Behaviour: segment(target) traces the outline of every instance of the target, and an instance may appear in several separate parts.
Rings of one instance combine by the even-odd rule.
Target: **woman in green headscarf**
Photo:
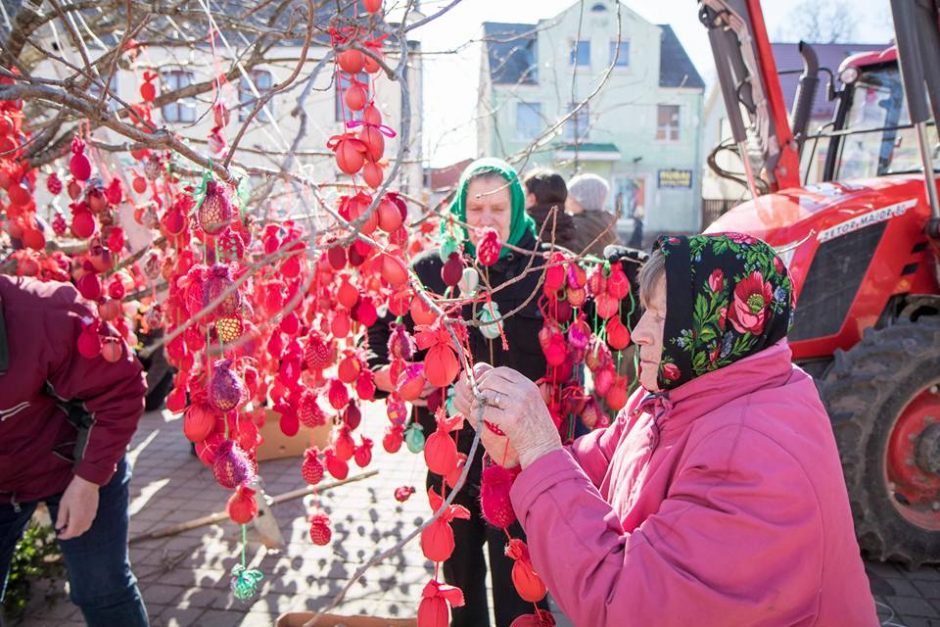
[[[472,162],[463,173],[450,212],[454,220],[443,220],[441,247],[418,256],[411,265],[415,273],[428,291],[442,295],[449,289],[442,276],[443,263],[454,254],[461,256],[464,267],[477,269],[481,278],[479,291],[488,280],[497,316],[519,310],[503,321],[503,330],[508,346],[507,351],[494,325],[469,329],[469,344],[473,361],[514,368],[534,382],[546,374],[546,361],[537,339],[544,321],[538,307],[540,280],[545,262],[532,220],[525,211],[525,194],[517,174],[511,166],[499,159],[487,158]],[[490,625],[485,581],[486,570],[483,548],[488,550],[493,591],[494,614],[497,627],[508,627],[516,617],[532,612],[532,605],[518,597],[512,582],[512,560],[504,555],[506,537],[503,531],[487,524],[481,514],[480,497],[483,451],[482,445],[471,462],[467,482],[453,502],[471,510],[470,520],[453,520],[456,546],[453,556],[443,565],[446,581],[463,589],[466,602],[462,608],[454,608],[452,625],[477,627]],[[370,365],[375,373],[377,387],[388,394],[394,391],[396,382],[390,380],[387,344],[394,321],[388,314],[369,329]],[[477,261],[477,246],[487,229],[495,230],[500,247],[496,262],[484,268]],[[418,406],[417,415],[426,436],[437,428],[433,413],[425,406]],[[458,450],[468,455],[473,439],[473,430],[466,426],[458,435]],[[447,390],[429,388],[425,389],[426,401],[417,405],[438,406]],[[463,310],[464,319],[480,319],[486,315],[481,305],[466,305]],[[465,281],[460,287],[451,287],[450,297],[470,297],[469,286]],[[428,485],[440,491],[441,477],[428,473]],[[524,537],[517,523],[509,530],[514,538]],[[407,315],[403,322],[410,332],[415,326]]]

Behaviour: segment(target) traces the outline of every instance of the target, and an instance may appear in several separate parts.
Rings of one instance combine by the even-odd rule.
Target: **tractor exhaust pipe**
[[[911,121],[917,134],[921,160],[923,164],[927,199],[931,210],[931,219],[927,227],[927,234],[935,240],[940,238],[940,205],[931,155],[931,145],[929,138],[928,124],[932,112],[935,123],[940,123],[940,70],[935,63],[930,62],[940,49],[940,23],[938,19],[938,9],[933,0],[891,0],[901,73]]]
[[[818,74],[819,70],[818,58],[812,46],[801,40],[797,46],[803,62],[803,71],[800,77],[790,116],[790,124],[797,146],[797,152],[801,154],[802,148],[806,137],[813,105],[819,84]]]

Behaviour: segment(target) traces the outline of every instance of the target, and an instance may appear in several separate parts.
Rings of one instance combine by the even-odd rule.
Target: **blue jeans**
[[[129,502],[128,485],[131,474],[127,460],[122,458],[111,481],[99,489],[99,506],[91,528],[79,537],[59,542],[69,576],[71,601],[80,608],[88,627],[145,627],[149,624],[146,610],[137,585],[137,581],[131,570],[128,553]],[[19,503],[19,512],[9,503],[0,505],[0,599],[2,600],[15,547],[39,502]],[[45,499],[52,519],[56,521],[61,493]]]

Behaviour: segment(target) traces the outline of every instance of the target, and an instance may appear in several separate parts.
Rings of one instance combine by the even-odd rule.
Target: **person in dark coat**
[[[570,249],[578,255],[588,254],[597,257],[601,257],[606,246],[620,244],[617,232],[617,216],[610,212],[605,208],[610,186],[603,178],[594,174],[581,174],[571,179],[568,184],[568,194],[567,211],[572,215],[575,236]]]
[[[526,176],[524,182],[526,189],[526,211],[535,221],[536,234],[542,242],[551,243],[570,250],[574,239],[574,223],[570,215],[565,212],[565,208],[568,192],[564,179],[561,175],[551,170],[539,169]]]
[[[123,341],[117,338],[121,352],[112,363],[99,354],[89,359],[77,350],[85,321],[96,319],[93,311],[72,285],[0,275],[0,595],[2,599],[15,547],[39,502],[47,503],[70,579],[70,598],[80,608],[87,624],[92,627],[140,627],[148,624],[147,614],[128,557],[128,484],[131,472],[124,455],[142,414],[146,389],[139,362]]]
[[[504,351],[501,338],[489,339],[476,327],[469,328],[469,342],[473,361],[484,361],[495,366],[510,366],[534,382],[545,375],[546,361],[538,340],[543,321],[538,302],[547,246],[537,240],[534,222],[526,213],[523,187],[511,166],[497,159],[480,159],[469,165],[462,175],[459,188],[450,210],[457,219],[468,224],[464,246],[467,266],[474,264],[477,229],[491,227],[497,230],[501,241],[514,248],[502,247],[498,261],[479,273],[486,275],[493,289],[492,299],[500,315],[517,311],[502,322],[509,349]],[[453,610],[452,625],[456,627],[485,627],[490,624],[485,579],[484,546],[488,553],[493,592],[493,606],[497,627],[508,627],[517,616],[533,612],[533,606],[519,597],[512,583],[512,560],[503,554],[507,539],[503,531],[487,524],[482,516],[479,502],[484,449],[480,446],[470,464],[467,481],[454,501],[471,511],[471,520],[453,520],[456,549],[443,568],[445,581],[462,588],[467,604]],[[387,315],[369,329],[370,366],[376,374],[376,384],[380,391],[390,392],[395,384],[389,378],[387,343],[394,319]],[[412,263],[413,271],[431,293],[443,294],[446,288],[441,275],[443,263],[438,249],[418,256]],[[418,406],[416,412],[425,434],[430,435],[436,428],[435,419],[426,407]],[[466,425],[458,435],[458,450],[468,455],[473,440],[474,430]],[[428,472],[427,485],[440,491],[440,477]],[[462,313],[465,319],[475,319],[474,305],[466,305]],[[513,537],[525,538],[517,523],[509,529]],[[415,327],[409,316],[403,321],[410,331]],[[511,278],[519,280],[507,285]]]

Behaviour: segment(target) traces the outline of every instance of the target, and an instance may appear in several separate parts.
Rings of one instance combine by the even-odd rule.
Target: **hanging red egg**
[[[355,452],[355,443],[351,435],[348,427],[342,427],[339,431],[333,445],[336,457],[344,462],[348,462],[353,456]]]
[[[398,451],[403,443],[404,433],[404,429],[400,426],[390,426],[387,430],[383,437],[383,447],[387,452],[392,454]]]
[[[607,281],[607,290],[610,295],[619,300],[626,298],[629,293],[630,285],[629,279],[624,272],[620,263],[611,266],[611,273]]]
[[[332,449],[328,449],[324,452],[325,460],[325,465],[328,472],[336,479],[341,481],[347,478],[349,470],[347,462],[339,458]]]
[[[82,190],[82,185],[72,177],[69,181],[67,188],[67,192],[71,200],[77,200],[81,194]]]
[[[410,364],[401,372],[397,382],[397,392],[401,399],[408,402],[414,401],[420,398],[426,383],[424,368],[423,364]]]
[[[415,324],[418,325],[431,325],[437,318],[437,314],[432,311],[429,305],[428,306],[420,296],[412,300],[410,308],[410,313]]]
[[[363,468],[367,467],[371,461],[372,457],[372,450],[373,442],[368,438],[363,437],[361,445],[356,448],[354,456],[355,462],[358,467]]]
[[[381,186],[384,179],[384,173],[382,167],[374,161],[365,161],[362,170],[363,179],[368,186],[374,189],[378,189]]]
[[[533,568],[526,543],[519,539],[511,538],[505,549],[505,554],[513,560],[512,577],[514,587],[521,598],[529,603],[539,603],[547,593],[547,588]]]
[[[346,134],[332,137],[327,145],[330,148],[335,152],[336,163],[340,170],[347,174],[353,175],[359,171],[363,166],[365,162],[365,154],[367,149],[361,140],[357,139],[354,134]]]
[[[352,111],[360,111],[366,106],[368,99],[368,93],[364,87],[357,83],[353,83],[345,90],[344,97],[344,101],[347,107]]]
[[[328,249],[327,254],[328,261],[331,267],[335,270],[342,270],[346,265],[347,261],[346,248],[339,246],[335,246]]]
[[[443,518],[439,518],[422,530],[420,540],[420,545],[423,553],[428,560],[435,562],[444,562],[449,559],[453,552],[455,547],[455,543],[453,530],[449,523]]]
[[[605,400],[609,408],[614,411],[618,411],[626,405],[628,398],[627,381],[626,377],[615,377],[610,387],[605,396]]]
[[[459,363],[456,355],[452,347],[442,344],[437,344],[429,349],[425,358],[425,373],[428,383],[436,387],[444,387],[448,386],[455,381],[459,373]]]
[[[33,228],[25,228],[23,235],[23,241],[24,245],[33,250],[44,250],[46,243],[44,235],[39,229]]]
[[[446,477],[458,464],[458,453],[455,441],[445,430],[439,427],[434,433],[429,436],[425,443],[424,456],[426,463],[430,472]]]
[[[97,223],[92,213],[88,211],[80,211],[74,212],[71,224],[71,231],[76,238],[83,239],[87,239],[93,236],[97,229]]]
[[[382,253],[380,257],[381,261],[381,274],[384,280],[393,288],[398,288],[408,283],[408,270],[403,260],[399,257],[395,255],[387,253]]]
[[[133,178],[132,187],[135,192],[139,194],[144,194],[147,190],[147,180],[143,177],[138,175]]]
[[[342,359],[338,365],[337,376],[342,382],[351,384],[356,381],[362,368],[361,360],[353,354],[349,354]]]
[[[363,4],[366,11],[373,14],[377,13],[381,10],[382,4],[382,0],[364,0]]]
[[[356,382],[356,392],[360,399],[364,401],[370,401],[375,399],[376,388],[374,382],[374,375],[368,370],[363,370]]]
[[[244,486],[238,486],[227,502],[226,510],[231,520],[237,524],[248,524],[258,514],[258,507],[255,497],[255,491]]]
[[[611,317],[606,323],[605,328],[607,339],[607,343],[615,350],[624,350],[630,343],[630,334],[628,329],[622,322],[619,317]]]
[[[70,160],[69,167],[71,175],[78,181],[83,181],[88,180],[91,176],[91,164],[88,158],[83,152],[73,154]]]
[[[341,69],[349,74],[355,75],[362,71],[365,63],[365,57],[361,51],[350,48],[337,54],[337,62]]]
[[[383,134],[377,127],[366,124],[359,133],[359,139],[366,145],[367,151],[367,156],[373,161],[377,161],[381,160],[384,154],[385,146],[385,139]]]
[[[378,127],[382,125],[382,115],[379,109],[373,104],[369,104],[363,111],[363,121],[367,124]]]
[[[331,379],[329,384],[328,397],[331,406],[336,410],[340,410],[344,408],[349,401],[348,391],[345,385],[338,379]]]
[[[102,297],[103,290],[101,282],[98,276],[92,272],[85,272],[76,282],[76,287],[82,296],[87,300],[96,301]]]
[[[184,436],[192,442],[197,444],[205,440],[213,431],[216,419],[216,413],[207,405],[200,403],[193,403],[185,412],[183,420],[183,428]]]
[[[103,321],[108,322],[112,321],[122,314],[122,309],[120,301],[110,298],[98,304],[98,311],[99,315]]]

